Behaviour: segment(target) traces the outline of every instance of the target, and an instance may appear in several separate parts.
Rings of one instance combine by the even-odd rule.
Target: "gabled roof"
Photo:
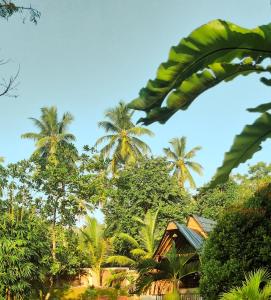
[[[189,243],[192,246],[197,250],[199,250],[203,244],[204,238],[197,233],[192,229],[189,228],[183,224],[174,223],[177,225],[177,226],[179,230],[185,238]]]
[[[214,227],[216,223],[215,221],[202,217],[195,215],[191,215],[188,219],[186,224],[180,224],[173,221],[168,223],[167,227],[165,231],[153,256],[154,257],[160,257],[165,255],[169,250],[172,244],[174,236],[177,230],[190,246],[191,245],[196,251],[200,250],[204,241],[208,236],[210,232]]]
[[[213,221],[213,220],[198,216],[199,215],[192,215],[192,216],[198,223],[207,234],[211,232],[215,226],[216,225],[216,221]]]

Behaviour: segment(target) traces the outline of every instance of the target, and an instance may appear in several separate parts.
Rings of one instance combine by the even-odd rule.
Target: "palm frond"
[[[146,143],[139,139],[135,137],[131,137],[131,139],[133,143],[134,147],[135,146],[141,150],[143,154],[146,154],[151,153],[151,149]]]
[[[186,159],[190,159],[192,158],[197,154],[195,153],[203,148],[201,146],[197,146],[195,147],[185,154],[184,157]]]
[[[137,248],[138,246],[139,248],[139,244],[137,240],[130,235],[126,233],[120,233],[115,236],[123,240],[124,241],[125,241],[132,245],[132,246]]]
[[[200,175],[203,175],[203,171],[202,173],[203,168],[200,164],[195,162],[188,161],[187,160],[186,165],[190,168],[195,172]]]
[[[136,126],[134,127],[133,127],[127,130],[130,134],[137,136],[147,135],[151,137],[155,136],[154,135],[154,133],[149,129],[144,127]]]
[[[113,256],[109,256],[106,261],[108,263],[112,264],[116,264],[120,266],[131,266],[135,265],[136,262],[132,259],[126,256],[119,255],[115,255]]]
[[[41,134],[30,132],[24,134],[23,135],[22,133],[21,138],[28,139],[33,139],[35,141],[41,138],[43,136],[39,135]]]
[[[104,132],[109,132],[118,133],[120,130],[120,128],[116,126],[116,125],[111,122],[107,121],[102,121],[98,122],[98,128],[102,128],[106,131]]]
[[[133,249],[129,252],[135,257],[145,257],[147,254],[148,253],[144,250],[140,248],[135,248],[137,249]]]
[[[169,149],[171,148],[163,148],[163,150],[165,154],[168,159],[171,159],[175,161],[178,160],[178,156],[171,150]]]

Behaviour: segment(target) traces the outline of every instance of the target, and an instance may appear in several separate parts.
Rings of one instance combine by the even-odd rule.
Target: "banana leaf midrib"
[[[262,69],[258,69],[254,67],[257,65],[251,65],[251,67],[246,69],[247,70],[237,70],[229,74],[223,78],[219,79],[214,79],[213,83],[208,86],[204,91],[206,91],[216,85],[222,82],[223,81],[227,81],[227,79],[237,74],[241,75],[242,74],[250,71],[254,71],[260,73],[268,72],[271,73],[271,70],[266,69],[268,68]],[[167,108],[173,111],[171,112],[178,111],[179,109],[183,110],[186,110],[190,105],[197,97],[190,102],[183,105],[178,108],[173,109],[169,108]],[[155,105],[151,107],[147,110],[149,111],[153,108],[155,108]],[[175,92],[171,90],[168,94]],[[143,118],[142,118],[138,121],[141,122]],[[189,79],[190,77],[186,78]],[[166,107],[168,106],[163,106]],[[259,64],[258,66],[260,66]]]
[[[271,51],[261,49],[246,47],[226,47],[224,48],[216,49],[210,52],[209,52],[202,56],[197,59],[186,67],[185,67],[183,71],[181,71],[180,75],[176,76],[176,79],[170,84],[168,88],[168,92],[167,92],[158,99],[147,109],[141,109],[145,111],[152,109],[152,108],[157,106],[157,103],[161,102],[162,103],[163,101],[168,95],[175,86],[181,84],[181,82],[187,78],[186,74],[189,73],[194,70],[198,70],[197,65],[201,63],[200,62],[208,57],[212,57],[211,56],[220,52],[225,52],[231,50],[237,51],[240,50],[246,50],[252,52],[267,53],[271,55]],[[171,61],[174,62],[176,61]]]
[[[249,68],[245,70],[239,70],[235,71],[221,79],[214,79],[213,83],[208,86],[204,91],[204,92],[218,84],[222,82],[223,81],[227,81],[227,79],[231,77],[236,75],[237,74],[242,75],[240,74],[245,73],[250,71],[254,71],[260,73],[268,72],[271,73],[271,70],[265,69],[260,70],[259,68],[258,71],[255,67],[255,65],[254,64],[254,68],[252,64],[251,68]],[[188,103],[187,104],[187,105],[180,106],[178,109],[177,108],[173,110],[179,110],[179,109],[184,110],[186,110],[199,95],[198,96],[194,98],[192,102]]]

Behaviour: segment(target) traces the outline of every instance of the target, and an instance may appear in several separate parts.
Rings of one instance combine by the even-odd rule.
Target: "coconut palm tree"
[[[86,251],[90,258],[91,268],[95,276],[95,285],[102,286],[102,265],[105,263],[110,245],[108,241],[104,236],[104,229],[102,225],[98,223],[96,219],[88,216],[86,218],[86,223],[85,227],[81,231],[81,248]]]
[[[41,108],[41,115],[40,119],[30,118],[39,131],[37,132],[27,132],[20,137],[34,140],[36,143],[36,152],[42,156],[53,160],[55,159],[56,152],[59,145],[65,145],[70,143],[75,140],[75,136],[68,132],[68,127],[73,120],[73,116],[69,113],[64,113],[60,121],[58,119],[57,107],[51,106],[53,107],[45,107]]]
[[[111,169],[113,174],[116,173],[117,166],[121,164],[127,165],[136,163],[137,159],[150,152],[149,146],[138,137],[144,135],[153,136],[152,131],[146,128],[140,126],[136,126],[132,121],[132,117],[133,113],[123,102],[120,102],[117,107],[108,110],[105,114],[106,120],[99,122],[98,125],[99,127],[104,129],[106,133],[110,133],[110,134],[103,136],[96,141],[95,147],[106,142],[106,146],[105,144],[100,151],[101,155],[106,158],[111,157]]]
[[[172,146],[172,150],[169,148],[165,148],[163,149],[166,156],[170,162],[174,170],[174,174],[178,177],[178,181],[181,188],[183,188],[186,181],[190,182],[189,183],[191,188],[195,188],[196,186],[193,178],[190,172],[190,169],[202,176],[202,166],[198,163],[191,160],[195,157],[197,151],[201,150],[201,146],[197,146],[191,149],[190,151],[186,152],[186,137],[182,136],[184,137],[178,138],[174,138],[169,142]]]
[[[137,264],[138,260],[147,259],[151,258],[155,252],[157,239],[156,229],[157,225],[157,218],[159,211],[159,209],[153,213],[149,210],[148,210],[143,220],[137,217],[132,218],[135,220],[140,224],[141,224],[141,228],[139,232],[139,241],[130,235],[126,233],[121,233],[117,234],[114,238],[119,238],[127,242],[132,246],[132,250],[130,251],[132,258],[126,256],[118,255],[110,256],[107,260],[108,263],[116,263],[119,265],[131,265],[133,266]]]
[[[220,300],[244,300],[248,299],[259,300],[266,300],[271,299],[271,274],[264,269],[259,269],[258,271],[252,272],[248,275],[243,283],[242,287],[234,288],[228,292],[221,295]]]
[[[136,282],[136,292],[141,293],[147,291],[154,282],[161,281],[169,283],[173,291],[177,291],[183,284],[183,280],[189,276],[196,275],[199,270],[199,260],[193,260],[195,254],[183,255],[178,255],[176,248],[174,243],[171,249],[162,260],[158,262],[153,259],[148,259],[142,260],[138,267],[139,276]]]

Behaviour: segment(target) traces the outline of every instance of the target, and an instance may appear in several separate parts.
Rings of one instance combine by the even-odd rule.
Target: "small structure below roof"
[[[173,244],[175,244],[179,254],[182,255],[194,254],[194,260],[198,262],[199,258],[198,253],[202,246],[205,240],[214,227],[216,223],[215,221],[202,217],[195,215],[190,215],[187,220],[186,224],[180,224],[176,222],[172,222],[168,223],[167,227],[159,244],[153,256],[156,261],[161,261],[170,250]],[[164,282],[159,281],[152,285],[149,291],[149,295],[159,295],[167,293],[172,287]],[[192,277],[188,277],[184,282],[183,289],[191,289],[199,287],[199,275]]]

